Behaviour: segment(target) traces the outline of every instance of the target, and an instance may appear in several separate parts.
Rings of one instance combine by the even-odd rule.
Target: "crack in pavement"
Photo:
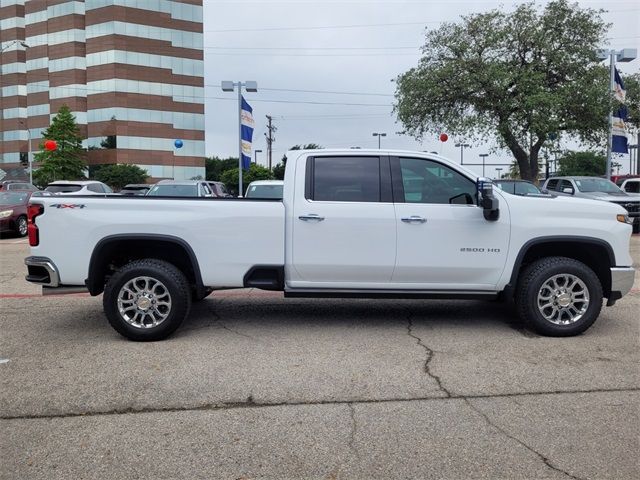
[[[544,456],[544,455],[528,445],[523,441],[511,434],[501,427],[492,422],[488,416],[478,407],[471,402],[469,398],[462,398],[469,406],[473,410],[483,418],[487,424],[495,429],[505,436],[519,444],[540,458],[548,468],[563,474],[568,477],[577,480],[583,480],[582,478],[574,475],[552,464],[550,459]]]
[[[424,343],[421,338],[413,333],[413,323],[411,314],[408,314],[407,319],[408,320],[407,331],[408,336],[416,340],[417,345],[421,346],[427,353],[426,358],[424,364],[424,372],[436,382],[440,390],[445,393],[446,397],[451,398],[452,396],[451,392],[446,388],[444,386],[440,377],[431,371],[430,363],[436,353]]]
[[[215,317],[214,325],[215,324],[219,325],[221,328],[239,336],[247,338],[252,340],[257,341],[254,337],[240,332],[229,327],[223,322],[221,317],[218,313],[214,311],[212,306],[208,305],[207,306],[208,311]]]
[[[349,448],[353,453],[357,459],[360,459],[360,456],[356,446],[355,445],[355,436],[357,432],[357,423],[355,417],[355,409],[352,402],[348,402],[347,406],[349,410],[351,422],[351,428],[349,433],[349,437],[348,444]]]
[[[612,389],[577,390],[557,391],[523,392],[495,394],[457,395],[453,394],[449,397],[435,396],[426,396],[422,397],[349,400],[288,401],[276,402],[255,402],[251,396],[246,401],[210,403],[192,406],[170,407],[150,407],[137,409],[132,407],[102,411],[72,412],[56,414],[8,415],[0,415],[0,420],[19,420],[65,418],[148,413],[167,413],[214,410],[226,410],[246,408],[260,408],[333,405],[343,405],[348,404],[359,405],[412,402],[419,401],[441,401],[479,399],[506,398],[552,395],[561,395],[599,393],[634,392],[640,392],[640,388],[616,388]]]

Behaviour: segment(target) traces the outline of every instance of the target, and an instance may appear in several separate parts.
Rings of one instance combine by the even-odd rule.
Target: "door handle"
[[[418,216],[413,215],[415,216],[406,217],[402,217],[401,220],[402,221],[406,223],[426,223],[427,221],[428,220],[422,217]]]
[[[321,216],[317,214],[305,214],[307,215],[302,215],[298,217],[300,220],[307,221],[313,220],[318,221],[322,221],[326,218]]]

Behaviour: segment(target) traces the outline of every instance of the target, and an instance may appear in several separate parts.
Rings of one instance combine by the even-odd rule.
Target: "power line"
[[[270,27],[248,28],[209,30],[205,30],[206,33],[221,33],[271,31],[298,30],[306,30],[340,29],[361,28],[396,26],[423,25],[428,24],[437,24],[444,23],[441,21],[425,21],[421,22],[386,23],[374,24],[364,24],[342,25],[309,26],[281,27]]]

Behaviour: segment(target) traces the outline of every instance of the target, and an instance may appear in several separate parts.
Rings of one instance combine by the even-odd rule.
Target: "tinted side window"
[[[98,184],[89,184],[87,187],[88,190],[93,192],[100,193],[104,193],[104,189],[103,189],[102,185]]]
[[[537,187],[527,182],[514,182],[514,193],[518,195],[536,194],[540,193]]]
[[[557,179],[552,179],[548,181],[547,186],[547,190],[557,190],[557,186],[559,182],[559,180]]]
[[[564,190],[562,189],[568,188],[572,190],[573,192],[574,188],[572,184],[569,180],[562,180],[560,184],[559,190],[562,191]]]
[[[400,158],[400,166],[404,191],[404,201],[408,203],[459,204],[474,204],[476,189],[475,183],[459,173],[444,165],[430,160],[422,159]]]
[[[640,182],[635,181],[637,182],[628,182],[625,186],[625,191],[631,193],[640,193]]]
[[[380,202],[380,161],[378,157],[315,157],[314,163],[311,192],[306,197],[316,201],[369,202]]]

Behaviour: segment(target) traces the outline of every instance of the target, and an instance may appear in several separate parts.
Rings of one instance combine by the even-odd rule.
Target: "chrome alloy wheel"
[[[537,298],[537,305],[540,312],[547,321],[559,325],[567,325],[572,324],[580,320],[587,311],[589,304],[589,292],[585,283],[579,278],[571,274],[559,274],[551,277],[544,282],[539,290]]]
[[[118,309],[120,314],[125,321],[134,327],[144,329],[156,327],[165,321],[170,314],[172,305],[171,296],[166,286],[161,282],[155,278],[144,276],[139,276],[128,281],[123,285],[118,294],[117,303]]]

